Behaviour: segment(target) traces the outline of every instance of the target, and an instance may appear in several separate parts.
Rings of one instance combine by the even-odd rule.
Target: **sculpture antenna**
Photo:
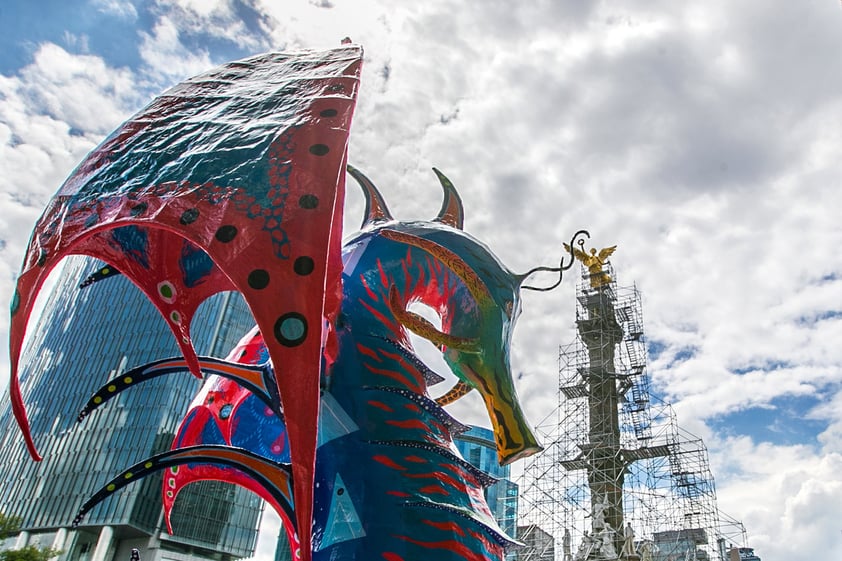
[[[442,207],[434,221],[446,224],[458,229],[463,229],[464,217],[464,212],[461,199],[453,185],[448,178],[437,169],[433,168],[442,186],[444,193],[444,198]]]
[[[366,201],[365,217],[361,227],[363,229],[377,222],[384,222],[394,220],[381,194],[371,181],[362,172],[350,165],[347,165],[347,171],[357,182],[363,190]]]
[[[518,276],[520,280],[522,289],[537,291],[549,291],[557,287],[561,283],[564,272],[572,267],[576,260],[575,254],[577,250],[576,245],[580,246],[580,252],[584,249],[585,238],[590,238],[590,234],[585,230],[578,230],[571,239],[569,244],[563,244],[567,253],[563,254],[558,267],[536,267]],[[545,287],[539,287],[522,284],[524,280],[533,274],[540,271],[551,272],[555,272],[559,274],[558,280],[552,285]],[[569,255],[570,259],[568,263],[565,258]]]

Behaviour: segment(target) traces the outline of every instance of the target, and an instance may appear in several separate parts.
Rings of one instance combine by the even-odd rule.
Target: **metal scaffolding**
[[[526,532],[538,529],[553,537],[555,561],[626,559],[658,561],[727,560],[716,501],[715,487],[704,442],[679,427],[672,407],[652,395],[646,368],[646,351],[640,296],[636,287],[618,287],[610,263],[604,263],[597,273],[601,282],[594,282],[594,269],[583,268],[577,287],[577,340],[559,350],[558,407],[535,428],[546,450],[526,466],[520,484],[520,527]],[[535,547],[522,547],[517,559],[532,561],[547,559],[548,544],[543,543],[543,557]]]

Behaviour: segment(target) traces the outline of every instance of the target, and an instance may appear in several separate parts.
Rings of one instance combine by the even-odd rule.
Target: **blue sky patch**
[[[816,436],[826,428],[826,422],[806,418],[810,410],[819,404],[819,400],[812,396],[795,396],[774,399],[769,407],[752,407],[724,415],[717,416],[708,420],[709,426],[716,431],[729,435],[751,434],[757,442],[767,442],[778,445],[816,444]]]
[[[147,29],[153,20],[139,11],[137,20],[98,10],[92,7],[89,2],[57,0],[43,0],[36,2],[14,2],[14,7],[0,4],[0,52],[5,53],[0,59],[0,73],[8,76],[32,62],[35,53],[41,43],[51,42],[75,54],[95,53],[112,66],[118,67],[135,66],[140,62],[138,48],[139,40],[138,29]],[[43,17],[48,12],[51,17]]]

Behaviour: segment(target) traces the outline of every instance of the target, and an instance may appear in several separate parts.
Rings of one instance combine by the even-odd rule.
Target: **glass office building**
[[[493,431],[472,425],[469,430],[454,438],[455,444],[465,460],[499,480],[485,490],[485,497],[491,511],[501,528],[511,537],[516,537],[517,526],[518,486],[510,480],[510,466],[499,466]]]
[[[263,502],[247,491],[225,483],[204,482],[191,485],[179,495],[173,518],[174,535],[169,535],[163,526],[160,477],[150,476],[104,501],[88,513],[75,531],[69,526],[84,501],[120,471],[147,457],[169,449],[178,426],[201,382],[187,372],[160,377],[123,392],[79,423],[77,414],[97,388],[122,371],[157,359],[180,355],[172,335],[156,310],[126,278],[118,276],[79,290],[76,286],[100,264],[84,257],[67,259],[39,319],[30,323],[29,336],[22,354],[20,381],[34,440],[45,460],[36,462],[30,459],[6,398],[0,405],[0,513],[21,517],[23,532],[5,543],[5,547],[35,544],[63,549],[61,561],[96,561],[129,560],[132,548],[139,548],[142,561],[189,561],[195,559],[229,560],[253,555]],[[224,356],[253,324],[251,313],[238,293],[222,293],[203,303],[191,327],[194,343],[200,355]]]

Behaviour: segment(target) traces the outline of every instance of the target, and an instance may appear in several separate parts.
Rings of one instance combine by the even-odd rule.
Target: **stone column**
[[[18,535],[15,544],[14,549],[21,549],[29,545],[29,541],[30,535],[28,531],[21,531]]]
[[[54,539],[50,547],[55,550],[64,552],[65,545],[67,541],[68,534],[68,530],[65,528],[59,528],[56,532]],[[60,556],[60,554],[53,557],[48,561],[53,561],[57,560]]]
[[[112,526],[103,526],[101,531],[95,548],[92,556],[91,561],[107,561],[109,551],[111,548],[113,541],[113,537],[114,531]]]
[[[586,451],[588,462],[588,480],[591,493],[592,530],[594,538],[603,538],[602,534],[608,534],[615,553],[622,547],[623,540],[620,534],[624,525],[623,514],[623,488],[625,465],[621,457],[620,434],[618,411],[619,397],[614,361],[616,345],[623,339],[623,330],[616,320],[613,293],[608,285],[585,291],[585,302],[588,316],[577,321],[579,334],[588,351],[589,366],[587,371],[589,420],[589,441]]]

